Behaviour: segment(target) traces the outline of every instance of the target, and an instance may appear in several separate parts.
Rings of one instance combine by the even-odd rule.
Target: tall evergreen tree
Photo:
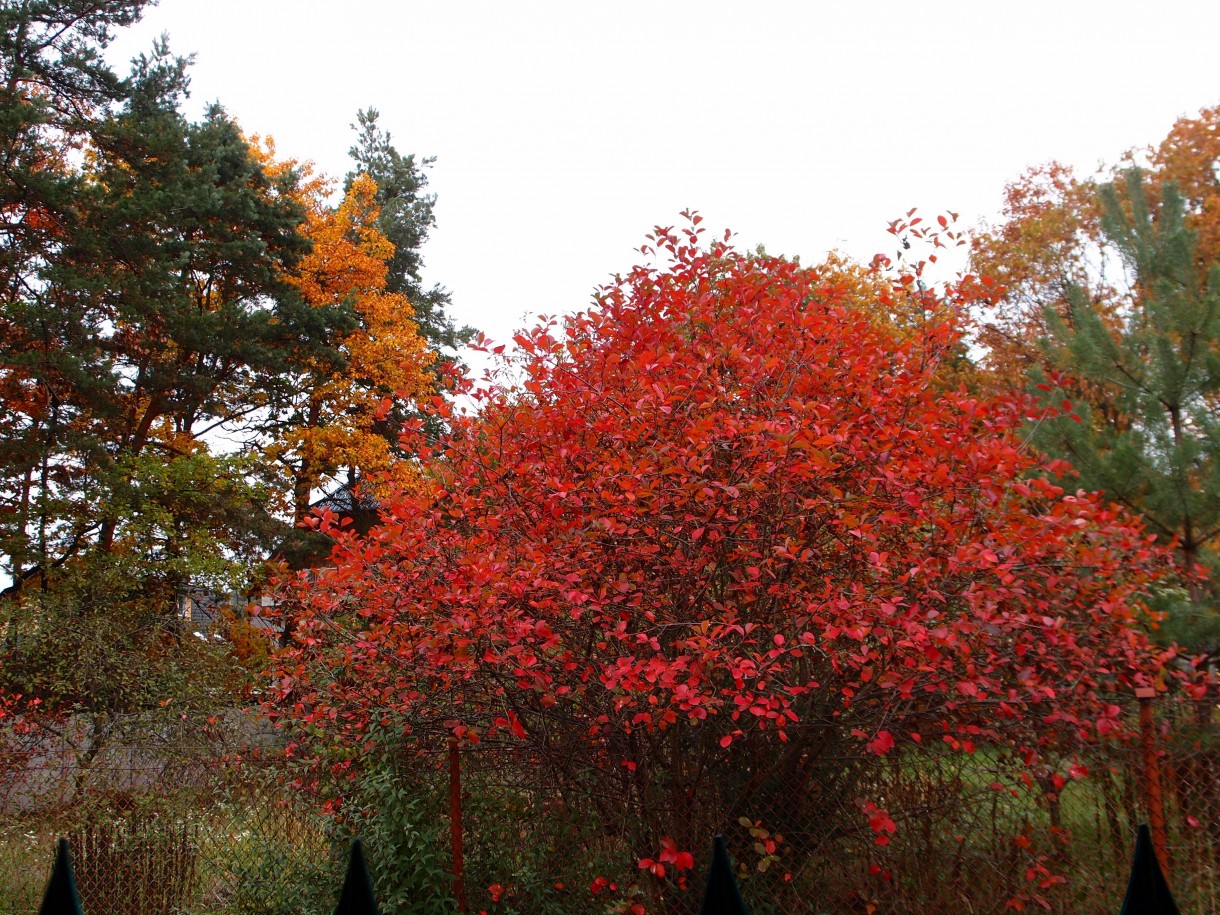
[[[425,287],[421,275],[423,264],[422,247],[435,223],[435,194],[425,192],[428,182],[426,170],[435,160],[431,156],[417,162],[413,154],[401,154],[393,144],[391,135],[378,125],[379,111],[371,108],[357,112],[357,142],[348,150],[355,166],[346,178],[346,190],[360,174],[368,174],[378,185],[377,202],[380,207],[379,228],[396,249],[389,265],[386,292],[406,296],[411,305],[420,333],[439,356],[451,355],[471,340],[476,331],[470,326],[458,326],[446,310],[451,304],[450,293],[440,285]]]
[[[84,754],[93,753],[123,719],[189,695],[214,701],[222,674],[215,649],[194,639],[173,641],[176,586],[193,571],[220,572],[216,558],[249,531],[250,488],[231,458],[214,456],[182,437],[170,437],[169,403],[183,416],[192,386],[184,373],[206,371],[185,348],[183,293],[192,274],[185,239],[204,228],[200,200],[233,201],[220,180],[203,179],[199,163],[222,171],[237,164],[236,131],[220,117],[189,126],[176,111],[186,88],[186,63],[162,46],[122,78],[107,65],[103,53],[115,30],[138,20],[147,0],[0,0],[0,557],[7,586],[0,601],[0,690],[37,698],[48,713],[73,711],[90,724]],[[180,193],[193,181],[193,201]]]
[[[66,301],[58,302],[49,274],[81,222],[84,198],[97,191],[72,161],[74,151],[92,148],[94,138],[105,130],[118,106],[132,95],[132,82],[115,74],[101,56],[115,29],[136,22],[147,3],[142,0],[104,0],[87,4],[70,0],[5,0],[0,7],[0,390],[5,408],[0,425],[0,546],[16,588],[30,575],[43,574],[67,559],[97,528],[63,523],[69,507],[62,497],[74,463],[56,459],[66,453],[83,454],[88,425],[75,421],[83,399],[106,407],[103,355],[92,343],[98,326]],[[180,83],[186,62],[165,61],[158,75]],[[65,550],[49,547],[58,527]]]
[[[395,250],[387,265],[386,293],[403,296],[411,308],[413,321],[432,353],[429,371],[439,384],[443,364],[447,362],[461,363],[460,351],[478,333],[475,327],[458,325],[447,311],[451,303],[449,291],[440,285],[425,286],[422,279],[422,248],[435,224],[435,194],[427,193],[428,179],[426,171],[435,160],[430,156],[417,161],[414,154],[402,154],[393,144],[391,135],[378,125],[379,111],[371,108],[357,112],[357,142],[348,150],[355,166],[345,179],[345,190],[350,191],[358,176],[368,175],[377,185],[376,202],[380,208],[377,226]],[[412,411],[395,404],[380,425],[380,433],[395,450],[402,425]],[[442,425],[433,414],[419,416],[433,438],[442,434]],[[353,487],[359,482],[357,473],[351,471],[348,482]]]
[[[421,287],[419,249],[432,223],[432,198],[412,157],[401,157],[367,114],[358,161],[382,185],[384,220],[370,179],[353,179],[343,206],[328,212],[321,180],[251,144],[221,108],[213,106],[198,122],[183,116],[189,63],[160,42],[120,77],[102,55],[115,29],[134,23],[150,0],[0,0],[0,694],[38,699],[42,723],[73,716],[81,771],[115,735],[170,731],[187,713],[241,700],[244,688],[242,620],[221,621],[233,640],[192,639],[177,619],[183,598],[243,584],[306,511],[312,488],[343,471],[399,472],[395,418],[433,387],[427,348],[416,332],[409,295],[437,350],[455,347],[464,333],[443,315],[447,293]],[[387,269],[391,248],[377,224],[390,230],[398,251]]]
[[[1178,601],[1166,595],[1169,635],[1214,657],[1220,652],[1220,621],[1214,584],[1188,574],[1198,567],[1220,569],[1216,549],[1220,531],[1220,263],[1211,263],[1201,277],[1194,232],[1187,227],[1187,206],[1173,184],[1165,185],[1157,212],[1149,205],[1139,170],[1130,170],[1122,184],[1110,184],[1101,191],[1103,239],[1119,253],[1133,283],[1133,305],[1121,313],[1103,317],[1080,286],[1069,286],[1070,312],[1066,321],[1053,307],[1045,310],[1049,336],[1044,346],[1048,362],[1062,373],[1052,384],[1043,378],[1039,388],[1054,414],[1037,424],[1034,442],[1046,451],[1069,459],[1079,477],[1064,480],[1066,487],[1096,490],[1141,514],[1160,538],[1176,541],[1187,583]],[[1076,400],[1065,393],[1084,385],[1090,397]],[[1106,409],[1090,409],[1088,400]]]
[[[175,621],[179,598],[189,586],[237,584],[288,528],[277,515],[274,474],[261,448],[289,420],[298,379],[306,372],[340,375],[348,361],[340,342],[358,322],[347,300],[307,302],[290,278],[309,250],[297,171],[268,168],[225,112],[215,106],[198,122],[183,117],[188,62],[160,43],[123,78],[107,67],[102,53],[114,28],[134,23],[145,3],[128,0],[0,0],[0,550],[0,689],[40,699],[45,710],[86,716],[96,737],[174,701],[175,707],[216,706],[237,674],[225,647],[185,637]]]
[[[113,101],[96,106],[73,142],[89,152],[77,165],[65,149],[43,166],[61,199],[41,201],[36,226],[48,225],[42,245],[22,255],[3,307],[3,382],[16,407],[3,435],[5,491],[13,509],[4,515],[3,545],[17,583],[93,551],[158,559],[157,576],[170,573],[181,582],[198,572],[218,572],[217,558],[241,543],[255,550],[270,521],[239,460],[212,452],[202,436],[223,431],[254,442],[261,427],[276,422],[282,385],[304,359],[343,365],[331,337],[353,322],[346,303],[322,308],[305,302],[284,277],[309,246],[298,230],[304,214],[291,195],[292,174],[272,180],[224,111],[214,107],[200,123],[189,123],[179,112],[186,85],[186,62],[162,47],[139,61]],[[61,132],[42,130],[46,144],[65,143]]]

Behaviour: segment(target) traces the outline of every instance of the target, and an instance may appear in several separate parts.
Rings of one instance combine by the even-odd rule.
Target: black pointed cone
[[[333,915],[379,915],[376,903],[371,879],[366,866],[361,840],[357,839],[352,842],[346,875],[338,904]]]
[[[57,854],[38,915],[82,915],[82,910],[71,861],[69,846],[66,839],[60,838],[57,845]]]
[[[1120,915],[1180,915],[1156,856],[1148,826],[1144,824],[1139,827],[1133,860],[1132,870]]]
[[[748,915],[748,910],[742,898],[729,856],[722,836],[716,836],[714,840],[712,860],[706,889],[700,915]]]

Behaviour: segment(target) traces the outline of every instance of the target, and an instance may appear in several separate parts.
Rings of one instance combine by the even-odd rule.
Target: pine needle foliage
[[[1166,595],[1167,633],[1192,648],[1215,654],[1220,646],[1220,616],[1216,611],[1215,586],[1203,578],[1207,566],[1217,565],[1216,548],[1220,533],[1220,262],[1199,268],[1195,234],[1188,226],[1189,206],[1173,184],[1165,185],[1158,208],[1150,207],[1140,172],[1134,169],[1100,191],[1104,240],[1119,253],[1133,285],[1132,306],[1119,314],[1102,315],[1079,285],[1069,288],[1070,311],[1067,319],[1048,307],[1044,352],[1057,375],[1037,378],[1039,396],[1048,410],[1036,426],[1034,441],[1042,450],[1070,461],[1074,472],[1063,481],[1068,487],[1100,492],[1142,514],[1153,531],[1176,544],[1186,582],[1175,600]],[[1076,399],[1065,392],[1084,388],[1090,396]]]

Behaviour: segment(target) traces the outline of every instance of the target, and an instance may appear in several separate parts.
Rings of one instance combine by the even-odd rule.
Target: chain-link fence
[[[468,748],[462,752],[462,797],[477,808],[463,824],[486,845],[489,830],[511,833],[465,866],[471,910],[525,912],[655,911],[697,913],[711,835],[724,834],[745,895],[755,913],[906,913],[939,907],[972,914],[1027,910],[1113,915],[1122,903],[1137,824],[1149,820],[1183,912],[1220,912],[1220,719],[1215,702],[1165,699],[1143,704],[1116,698],[1112,738],[1083,740],[1066,728],[1057,744],[1019,761],[981,738],[972,748],[962,738],[900,742],[880,758],[812,729],[795,729],[732,767],[672,757],[656,744],[644,753],[621,747],[601,760],[613,774],[580,772],[579,753],[561,745],[554,753]],[[640,774],[646,758],[666,771]],[[693,870],[677,853],[693,851]],[[1050,710],[1030,707],[1023,714],[1042,715]]]
[[[1150,820],[1183,912],[1220,912],[1220,719],[1212,702],[1160,699],[1141,707],[1131,700],[1121,703],[1122,738],[1062,743],[1016,765],[986,740],[971,749],[904,741],[882,757],[861,753],[814,730],[796,731],[732,768],[630,741],[579,748],[537,741],[397,747],[358,767],[344,763],[315,776],[306,794],[276,746],[239,749],[212,744],[103,756],[86,765],[34,760],[0,781],[0,909],[18,913],[35,911],[58,834],[72,840],[85,915],[325,915],[332,910],[341,877],[343,839],[363,833],[386,915],[455,911],[552,915],[621,912],[697,912],[711,834],[724,833],[754,913],[905,913],[940,906],[974,914],[1025,909],[1088,915],[1117,912],[1124,888],[1136,824]],[[321,809],[342,797],[338,811]]]
[[[40,754],[0,775],[0,912],[35,913],[48,875],[56,838],[67,837],[71,845],[77,882],[86,915],[208,915],[310,911],[331,908],[341,866],[328,830],[330,823],[315,801],[293,789],[281,748],[262,740],[258,746],[233,747],[219,740],[186,743],[161,739],[133,745],[120,743],[101,752],[74,753],[70,743],[48,740],[56,751]]]

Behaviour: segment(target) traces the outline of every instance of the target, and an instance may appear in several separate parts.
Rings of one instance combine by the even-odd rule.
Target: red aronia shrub
[[[275,714],[301,725],[307,752],[354,760],[388,729],[435,751],[452,734],[465,744],[514,746],[567,797],[581,797],[591,826],[629,839],[657,879],[673,880],[680,853],[704,850],[711,830],[734,822],[768,791],[791,816],[842,830],[849,813],[884,842],[895,827],[880,798],[856,797],[882,757],[905,752],[970,753],[983,746],[1020,768],[1061,738],[1091,739],[1116,727],[1115,695],[1139,686],[1167,689],[1174,653],[1150,645],[1144,595],[1169,568],[1167,555],[1135,518],[1091,495],[1067,493],[1043,479],[1044,465],[1020,435],[1027,404],[983,402],[946,383],[942,363],[962,347],[958,315],[973,282],[926,297],[924,321],[887,322],[888,296],[861,303],[857,286],[790,261],[707,243],[692,226],[657,231],[643,251],[660,266],[640,266],[602,290],[590,310],[521,333],[504,383],[476,390],[477,410],[445,415],[450,433],[438,447],[408,429],[406,443],[421,456],[419,484],[385,501],[381,526],[361,537],[318,519],[337,539],[332,571],[288,586],[294,639],[277,659]]]

